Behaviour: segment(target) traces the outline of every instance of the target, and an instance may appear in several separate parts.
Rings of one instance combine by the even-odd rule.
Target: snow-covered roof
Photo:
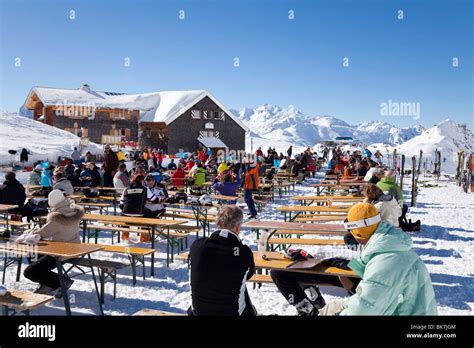
[[[36,94],[41,101],[46,106],[73,105],[79,105],[92,106],[98,108],[123,109],[140,110],[140,122],[163,122],[169,124],[191,107],[204,98],[208,97],[212,100],[228,115],[244,129],[248,131],[248,127],[214,97],[208,91],[202,90],[176,91],[167,91],[138,94],[130,94],[106,92],[94,91],[87,86],[76,89],[53,88],[47,87],[33,87],[30,92],[25,103],[27,103],[32,95]]]
[[[211,137],[200,137],[196,139],[204,146],[210,148],[227,148],[227,146],[219,138]]]

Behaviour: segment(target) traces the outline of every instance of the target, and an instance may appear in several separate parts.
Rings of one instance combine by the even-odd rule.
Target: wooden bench
[[[328,239],[306,238],[271,238],[268,240],[268,244],[291,245],[306,245],[310,246],[321,245],[346,245],[342,239]]]
[[[85,202],[80,202],[75,204],[82,206],[87,210],[99,210],[101,215],[102,215],[104,208],[107,209],[108,207],[112,207],[113,205],[109,203],[103,203]]]
[[[273,281],[270,275],[271,274],[254,274],[251,278],[247,280],[248,282],[255,283],[273,283]]]
[[[136,316],[185,316],[186,314],[171,312],[159,310],[149,309],[142,309],[131,315]]]
[[[117,245],[113,245],[97,244],[103,248],[102,252],[117,253],[124,254],[128,256],[132,270],[132,284],[135,285],[136,283],[136,266],[141,262],[143,273],[143,280],[145,280],[145,257],[154,253],[155,249],[148,248],[134,247],[125,246]]]
[[[128,267],[130,265],[125,263],[117,261],[103,260],[99,259],[91,258],[92,267],[96,267],[98,270],[99,279],[100,283],[100,302],[104,304],[105,290],[105,284],[108,279],[112,280],[114,285],[113,292],[113,299],[117,298],[116,297],[116,284],[117,270]],[[70,268],[77,267],[83,274],[87,273],[80,267],[90,267],[89,259],[84,258],[76,259],[68,260],[67,263],[74,265]],[[70,269],[65,272],[67,273],[72,269]]]
[[[23,312],[27,315],[29,315],[30,310],[33,310],[42,306],[48,303],[54,299],[54,297],[48,295],[38,294],[31,292],[16,290],[9,290],[6,295],[0,297],[0,304],[3,308],[3,314],[7,316],[9,311],[16,312]]]
[[[306,214],[304,215],[300,215],[293,219],[294,222],[311,222],[332,221],[343,221],[348,217],[345,215],[334,215],[336,214],[329,215],[325,215],[321,216],[321,214],[317,215],[317,216],[310,214]]]

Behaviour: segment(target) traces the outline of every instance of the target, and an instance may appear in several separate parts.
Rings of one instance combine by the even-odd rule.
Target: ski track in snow
[[[474,220],[474,196],[463,192],[452,183],[445,181],[434,183],[431,179],[420,176],[418,206],[409,210],[408,217],[413,220],[420,219],[422,223],[422,232],[418,234],[411,234],[416,252],[421,256],[431,275],[438,305],[439,315],[474,315],[474,275],[473,264],[474,228],[471,224]],[[116,300],[112,300],[113,283],[106,283],[106,289],[104,309],[106,315],[129,315],[143,308],[148,308],[185,313],[191,302],[190,286],[188,280],[188,269],[185,262],[176,261],[166,268],[166,244],[158,241],[154,278],[150,277],[149,257],[146,264],[146,281],[141,278],[142,267],[137,268],[137,285],[133,288],[130,267],[118,271]],[[253,284],[247,284],[251,299],[259,314],[296,315],[295,308],[289,305],[273,284],[264,284],[258,289],[253,289]],[[90,275],[77,276],[70,290],[73,315],[91,315],[99,313],[93,282]],[[316,192],[305,184],[296,186],[296,190],[281,199],[276,194],[276,199],[265,207],[263,212],[259,215],[259,219],[283,220],[283,216],[273,209],[280,204],[295,204],[288,201],[288,197],[297,194],[308,195]],[[6,285],[11,288],[34,291],[36,285],[22,277],[20,282],[15,282],[15,267],[11,267],[7,270]],[[43,308],[33,311],[33,315],[65,315],[62,300],[55,300]],[[303,247],[314,255],[326,257],[341,255],[341,250],[330,246],[323,247]],[[347,295],[344,290],[328,287],[321,287],[322,292],[327,302]],[[241,234],[242,240],[252,248],[256,249],[255,237],[250,230],[244,229]],[[95,256],[127,262],[127,257],[105,253]],[[98,243],[110,243],[110,232],[103,232]],[[404,186],[405,199],[409,202],[410,186]],[[422,188],[424,182],[439,185],[436,187]],[[346,251],[344,257],[350,257],[350,252]],[[195,238],[189,237],[188,246]],[[316,179],[308,179],[309,184]],[[138,237],[131,235],[131,240]],[[139,247],[141,243],[133,243]]]

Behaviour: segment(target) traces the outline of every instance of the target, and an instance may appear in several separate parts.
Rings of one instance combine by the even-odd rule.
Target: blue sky
[[[305,114],[314,115],[328,114],[352,123],[380,119],[403,127],[418,123],[429,126],[448,117],[473,126],[473,2],[468,0],[432,1],[344,1],[194,0],[188,1],[92,0],[1,0],[1,54],[0,110],[16,111],[22,105],[30,88],[35,85],[72,88],[88,83],[93,89],[135,93],[168,90],[208,89],[229,108],[250,107],[268,103],[283,106],[293,105]],[[420,103],[421,118],[380,116],[380,104],[388,101]],[[459,58],[459,67],[452,67],[452,57]],[[398,20],[396,12],[404,10],[404,20]],[[185,10],[185,20],[178,19],[179,10]],[[343,67],[343,57],[349,57],[349,67]],[[125,57],[130,57],[130,67],[123,66]],[[240,58],[240,67],[234,67],[234,57]],[[21,58],[21,67],[14,66],[16,57]],[[69,19],[70,10],[75,10],[76,19]],[[288,20],[289,10],[294,10],[295,18]]]

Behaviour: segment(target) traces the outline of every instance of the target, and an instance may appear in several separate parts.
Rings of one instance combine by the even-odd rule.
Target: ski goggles
[[[374,216],[369,218],[353,221],[349,222],[346,218],[344,222],[343,221],[344,228],[350,231],[351,230],[365,227],[379,223],[381,221],[381,217],[380,214],[378,214]]]

